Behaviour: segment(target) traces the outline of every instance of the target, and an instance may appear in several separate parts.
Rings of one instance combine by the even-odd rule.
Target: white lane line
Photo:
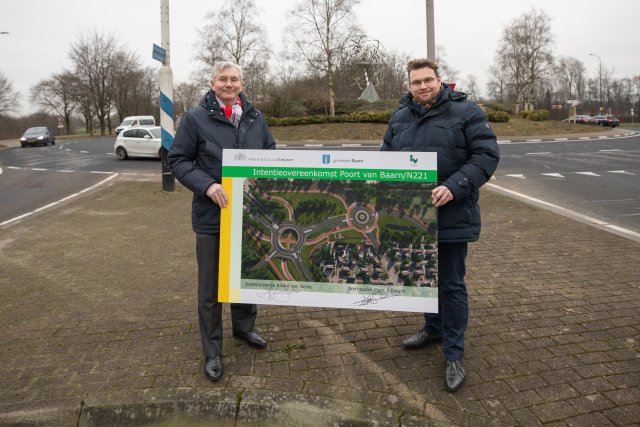
[[[555,141],[568,141],[568,138],[554,138]]]
[[[607,199],[605,200],[593,200],[588,202],[591,203],[605,203],[624,202],[632,202],[639,201],[640,199]]]
[[[107,178],[93,185],[78,192],[65,197],[59,200],[38,208],[34,210],[10,219],[0,223],[0,227],[1,226],[7,225],[52,207],[60,204],[64,202],[94,189],[113,179],[119,175],[116,173]]]
[[[591,137],[579,137],[579,140],[587,140],[591,139]]]
[[[506,176],[515,178],[524,179],[525,179],[524,175],[522,174],[507,174]]]
[[[276,144],[276,147],[287,147],[287,144]]]
[[[565,178],[564,176],[559,173],[543,173],[542,175],[554,177],[561,178]]]
[[[32,171],[46,171],[49,169],[41,168],[31,168]]]
[[[102,171],[89,171],[89,173],[96,174],[110,174],[114,172]]]
[[[526,142],[540,142],[543,140],[541,139],[527,139]]]
[[[73,170],[57,170],[57,172],[68,173],[76,172]]]
[[[8,165],[7,169],[12,169],[17,170],[21,169],[21,167],[9,166]]]
[[[635,241],[640,242],[640,233],[635,232],[586,215],[581,214],[576,212],[553,204],[497,185],[492,183],[487,183],[485,185],[501,193],[510,195],[518,199],[526,201],[534,205],[546,208],[554,212],[588,224],[598,228],[602,229]]]
[[[362,145],[363,144],[355,143],[344,143],[346,144],[341,144],[342,147],[361,147]]]
[[[304,144],[304,147],[323,147],[323,144]]]
[[[631,175],[635,175],[634,173],[623,170],[611,170],[613,171],[608,171],[609,173],[624,174]]]
[[[633,214],[622,214],[621,216],[629,217],[634,216],[640,216],[640,213],[635,213]]]
[[[577,174],[590,176],[594,176],[599,177],[600,175],[593,172],[574,172]]]
[[[86,154],[90,153],[87,151],[82,151],[81,149],[80,153]]]
[[[605,149],[601,150],[598,151],[602,152],[618,152],[622,150],[620,149]]]
[[[599,136],[598,139],[605,139],[609,138],[609,136]]]
[[[0,166],[0,176],[3,172],[3,170]]]
[[[498,140],[497,143],[510,143],[513,141],[509,140]]]
[[[552,153],[550,152],[531,152],[527,153],[524,154],[528,155],[547,155]]]

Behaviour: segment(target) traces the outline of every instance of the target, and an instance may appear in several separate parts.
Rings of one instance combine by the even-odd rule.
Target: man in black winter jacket
[[[196,252],[198,268],[198,305],[199,325],[205,359],[204,370],[206,376],[213,381],[219,380],[223,373],[221,360],[222,344],[222,304],[217,301],[220,218],[220,210],[228,205],[228,197],[221,184],[222,155],[223,149],[275,149],[275,142],[262,114],[250,104],[243,92],[242,69],[236,63],[218,62],[213,66],[211,88],[202,98],[198,106],[190,110],[183,116],[168,156],[168,162],[172,173],[182,184],[193,192],[192,211],[192,227],[196,234]],[[231,309],[233,337],[244,340],[253,347],[265,348],[267,343],[254,329],[257,311],[256,304],[231,304]]]
[[[489,180],[498,165],[499,151],[495,134],[490,127],[485,114],[475,103],[466,100],[466,94],[453,91],[441,81],[436,63],[428,59],[414,59],[408,63],[409,93],[400,101],[401,107],[392,114],[380,151],[424,151],[437,152],[438,184],[432,191],[432,202],[438,209],[438,284],[439,306],[438,313],[425,313],[425,324],[422,329],[403,341],[405,348],[416,349],[442,340],[442,348],[446,360],[445,385],[451,391],[456,391],[463,383],[466,376],[462,361],[464,354],[464,334],[467,326],[468,314],[467,292],[464,278],[466,270],[465,262],[468,242],[479,240],[480,229],[479,188]]]

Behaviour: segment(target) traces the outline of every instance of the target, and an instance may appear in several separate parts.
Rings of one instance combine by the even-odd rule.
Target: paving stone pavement
[[[474,425],[571,426],[640,425],[640,244],[486,190],[482,191],[483,228],[481,241],[470,245],[467,276],[470,299],[470,319],[466,342],[465,366],[469,377],[459,392],[447,393],[443,380],[444,363],[439,345],[409,352],[401,348],[402,339],[422,326],[422,315],[414,313],[270,306],[260,306],[257,327],[270,342],[267,350],[252,349],[231,337],[229,311],[225,307],[224,378],[216,384],[204,378],[196,311],[195,239],[190,227],[190,193],[179,185],[175,193],[162,193],[160,182],[120,181],[15,225],[0,228],[0,425],[111,425],[134,424],[175,425],[250,425],[328,425],[375,426]]]

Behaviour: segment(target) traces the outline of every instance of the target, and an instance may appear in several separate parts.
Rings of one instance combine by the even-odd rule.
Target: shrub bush
[[[486,109],[492,110],[500,112],[505,112],[509,114],[513,114],[514,113],[513,109],[510,108],[499,102],[495,101],[491,101],[491,102],[484,103],[485,110]]]
[[[488,119],[491,122],[508,122],[510,119],[510,114],[505,111],[494,111],[490,110],[486,112]]]
[[[523,111],[522,113],[522,117],[529,120],[536,121],[543,121],[548,119],[549,117],[549,111],[547,110],[541,109],[543,110],[537,110]]]

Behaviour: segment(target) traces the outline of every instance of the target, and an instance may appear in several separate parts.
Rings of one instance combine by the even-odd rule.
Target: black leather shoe
[[[437,336],[429,333],[424,330],[420,330],[420,331],[410,336],[403,341],[403,346],[407,349],[416,349],[421,348],[427,345],[432,343],[439,342],[442,340],[441,336]]]
[[[446,386],[448,390],[453,392],[457,390],[464,383],[465,379],[465,371],[461,360],[453,361],[447,360],[445,374]]]
[[[249,331],[248,333],[244,334],[233,332],[233,336],[238,339],[241,339],[247,342],[250,346],[258,348],[265,348],[267,345],[267,341],[260,336],[259,334],[254,331]]]
[[[222,368],[221,359],[219,355],[214,357],[206,357],[205,359],[204,372],[206,377],[212,381],[218,381],[222,376],[222,372],[223,372]]]

